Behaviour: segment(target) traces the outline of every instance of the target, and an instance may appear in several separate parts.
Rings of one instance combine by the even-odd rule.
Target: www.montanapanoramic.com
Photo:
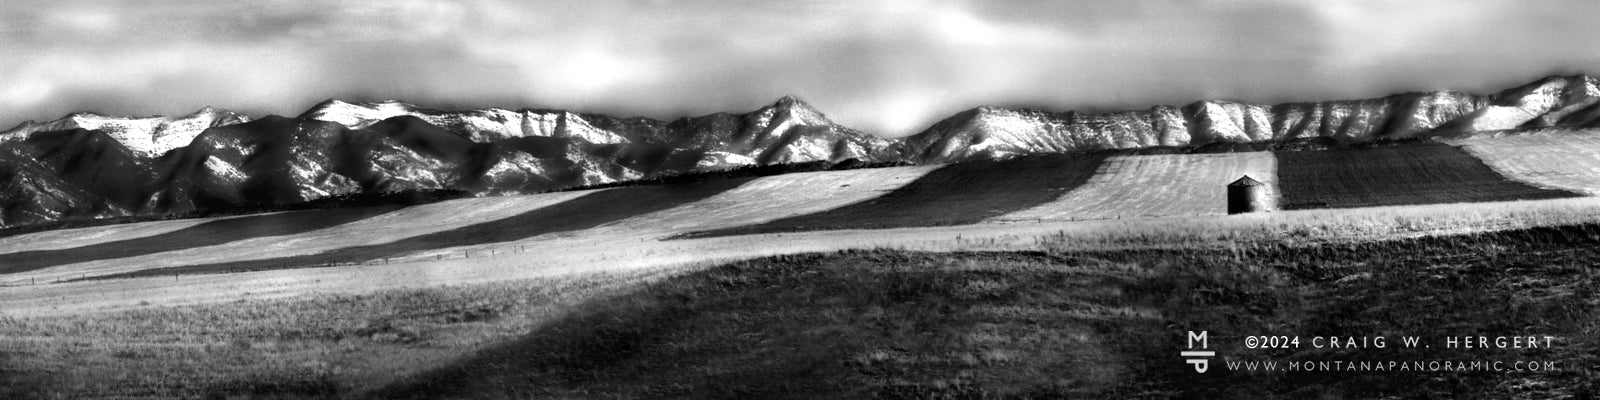
[[[1329,360],[1319,361],[1240,360],[1229,360],[1224,363],[1230,371],[1255,372],[1505,372],[1509,373],[1530,372],[1549,372],[1559,370],[1558,362],[1552,361],[1519,360],[1471,361],[1450,360],[1362,361]]]

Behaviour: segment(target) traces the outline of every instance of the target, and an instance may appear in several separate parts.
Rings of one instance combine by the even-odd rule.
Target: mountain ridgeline
[[[65,219],[192,213],[249,205],[297,203],[322,198],[355,194],[448,189],[486,195],[525,193],[743,165],[873,159],[873,152],[885,148],[889,141],[835,124],[804,102],[788,96],[773,104],[745,114],[717,114],[667,121],[544,110],[489,109],[445,112],[394,102],[356,104],[329,100],[296,117],[268,116],[257,120],[209,108],[182,118],[123,118],[81,113],[46,123],[29,122],[0,135],[0,225],[17,225]]]
[[[1594,126],[1600,119],[1600,87],[1594,77],[1580,76],[1551,77],[1486,96],[1450,91],[1402,93],[1374,99],[1260,105],[1221,101],[1201,101],[1182,106],[1158,106],[1146,110],[1096,114],[982,107],[957,114],[892,146],[894,156],[916,162],[940,162],[1046,152],[1064,152],[1092,149],[1120,149],[1162,146],[1198,146],[1216,143],[1237,143],[1324,137],[1344,142],[1358,142],[1384,138],[1403,138],[1555,126]]]
[[[811,106],[791,96],[744,114],[721,113],[666,121],[542,109],[438,111],[398,102],[356,103],[328,100],[296,117],[269,116],[258,119],[209,107],[187,116],[126,118],[78,112],[56,121],[27,122],[0,134],[0,227],[69,219],[178,214],[262,204],[285,204],[344,196],[410,191],[455,190],[481,195],[525,193],[751,165],[841,161],[940,163],[1026,154],[1325,138],[1347,143],[1386,138],[1407,138],[1557,126],[1584,127],[1600,125],[1600,81],[1583,75],[1546,78],[1487,96],[1448,91],[1398,94],[1374,99],[1264,105],[1211,101],[1133,111],[1093,114],[985,107],[958,113],[920,133],[892,141],[839,125]]]

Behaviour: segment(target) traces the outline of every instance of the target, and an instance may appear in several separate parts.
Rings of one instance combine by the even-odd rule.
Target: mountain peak
[[[244,116],[227,109],[220,108],[207,105],[187,115],[186,118],[210,117],[214,119],[227,118],[246,118]]]
[[[780,98],[769,107],[780,110],[784,109],[801,110],[814,114],[822,114],[817,109],[797,96],[792,94],[786,95]]]
[[[1582,82],[1592,80],[1587,74],[1579,73],[1575,74],[1569,74],[1565,75],[1555,74],[1543,77],[1533,82],[1537,83],[1560,81],[1570,83]]]
[[[123,117],[119,118],[94,112],[80,111],[66,115],[63,119],[76,120],[86,119],[91,120],[114,119],[136,119],[136,117]]]
[[[832,125],[833,123],[827,118],[825,114],[797,96],[793,95],[785,95],[767,108],[773,111],[781,112],[786,111],[801,120],[810,124],[825,125]]]
[[[792,94],[788,94],[783,96],[776,101],[774,105],[780,107],[800,105],[808,105],[797,96]]]
[[[319,120],[341,124],[353,129],[363,128],[379,121],[395,116],[411,114],[419,108],[410,104],[395,100],[386,100],[378,102],[368,102],[352,103],[337,99],[329,99],[321,102],[301,114],[298,118]]]

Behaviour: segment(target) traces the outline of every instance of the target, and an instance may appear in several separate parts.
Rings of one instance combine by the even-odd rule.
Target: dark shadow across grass
[[[114,259],[216,245],[256,238],[297,234],[341,225],[370,218],[403,208],[397,204],[371,207],[296,211],[254,215],[210,221],[167,233],[60,250],[42,250],[0,254],[0,274],[24,272],[52,266],[99,260]]]
[[[1417,143],[1408,145],[1353,149],[1340,149],[1313,151],[1276,151],[1278,170],[1277,175],[1282,197],[1283,209],[1344,208],[1428,204],[1530,200],[1576,197],[1580,194],[1563,191],[1539,188],[1505,178],[1464,150],[1442,143]]]
[[[343,248],[314,254],[264,259],[153,269],[94,278],[105,279],[141,276],[160,276],[182,274],[216,273],[309,267],[362,262],[435,249],[512,241],[552,233],[581,230],[698,201],[743,185],[752,179],[728,179],[681,185],[644,186],[624,187],[597,191],[562,202],[506,218],[422,235],[387,243]]]
[[[1593,396],[1600,367],[1599,298],[1600,225],[1438,238],[1304,248],[1271,246],[1224,251],[1167,250],[1057,254],[1033,253],[933,253],[866,251],[776,257],[735,263],[660,283],[631,295],[586,305],[566,318],[527,336],[374,393],[371,398],[796,398],[1556,398]],[[1559,369],[1547,372],[1435,371],[1247,372],[1226,367],[1226,361],[1304,361],[1554,361]],[[1550,335],[1559,338],[1552,349],[1444,349],[1446,336]],[[1189,330],[1208,331],[1215,358],[1207,374],[1194,373],[1179,355]],[[1388,348],[1312,348],[1312,336],[1387,336]],[[1245,349],[1244,335],[1296,335],[1306,338],[1297,349]],[[1432,349],[1403,349],[1399,337],[1420,336]]]
[[[982,220],[1048,203],[1089,180],[1109,152],[1030,156],[1005,160],[981,160],[952,164],[933,171],[906,185],[876,198],[821,212],[791,217],[753,225],[689,233],[679,237],[711,237],[766,233],[848,229],[878,229],[972,224]]]

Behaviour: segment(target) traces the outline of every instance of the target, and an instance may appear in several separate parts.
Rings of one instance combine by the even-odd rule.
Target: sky
[[[746,112],[795,94],[842,124],[886,136],[913,134],[951,114],[982,105],[1021,106],[1051,110],[1110,111],[1212,99],[1267,103],[1375,97],[1402,91],[1449,89],[1488,93],[1556,74],[1600,72],[1600,25],[1589,20],[1600,13],[1600,2],[1415,0],[1409,1],[1058,1],[832,0],[810,1],[607,1],[397,0],[369,1],[149,1],[8,0],[0,4],[0,127],[82,111],[121,115],[183,115],[209,105],[255,115],[296,115],[326,98],[367,101],[394,99],[434,108],[551,108],[665,119],[723,111]]]

